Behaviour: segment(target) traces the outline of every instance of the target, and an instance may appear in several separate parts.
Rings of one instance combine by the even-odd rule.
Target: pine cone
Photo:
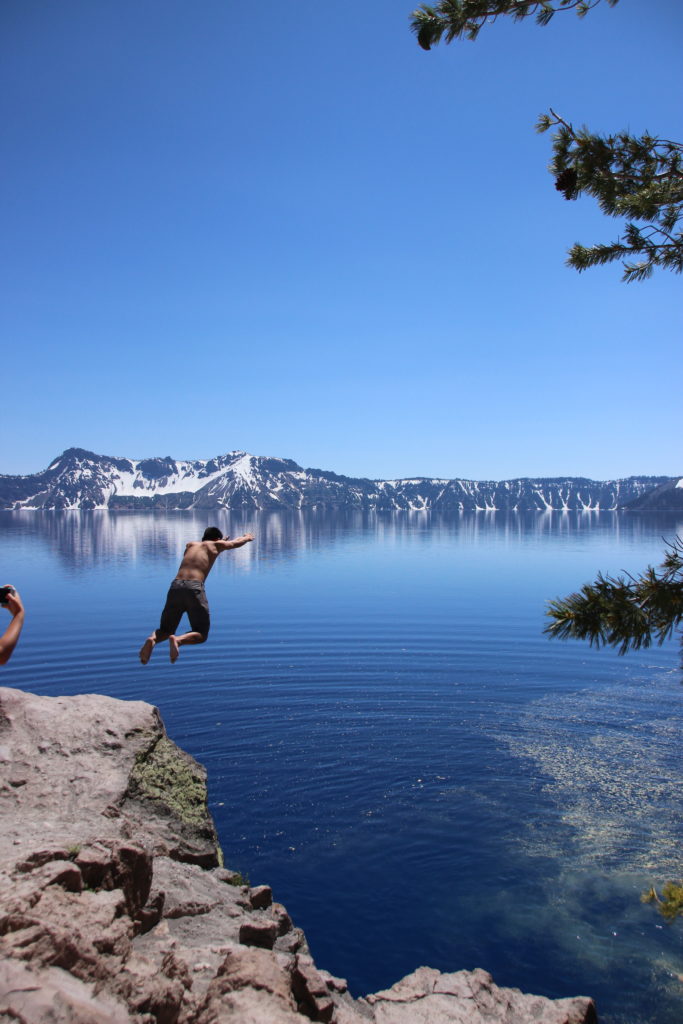
[[[576,171],[572,168],[567,168],[558,175],[555,182],[555,187],[558,191],[562,192],[566,200],[572,200],[577,198],[579,193],[577,186],[577,176]]]

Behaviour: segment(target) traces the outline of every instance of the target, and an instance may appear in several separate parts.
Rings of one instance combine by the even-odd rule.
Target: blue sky
[[[234,449],[292,458],[306,466],[380,479],[415,475],[496,479],[525,475],[683,474],[680,450],[681,276],[661,273],[645,284],[622,285],[619,265],[578,274],[563,265],[569,244],[612,240],[620,230],[587,199],[567,204],[546,172],[551,138],[534,134],[536,116],[551,105],[568,119],[604,132],[626,128],[683,140],[683,5],[676,0],[622,0],[614,10],[602,5],[580,22],[572,13],[559,14],[548,28],[500,21],[470,41],[421,52],[408,28],[411,2],[379,0],[357,5],[309,0],[238,5],[234,0],[3,0],[0,10],[0,334],[2,341],[4,424],[0,473],[37,472],[72,444],[110,455],[205,458]]]

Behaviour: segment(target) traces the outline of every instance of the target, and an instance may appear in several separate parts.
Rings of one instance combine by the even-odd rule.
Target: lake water
[[[448,971],[481,966],[499,983],[554,997],[590,993],[605,1024],[678,1024],[683,1017],[683,921],[670,926],[638,897],[642,890],[681,876],[681,827],[683,690],[677,643],[623,657],[582,644],[551,641],[542,635],[545,604],[603,572],[635,571],[661,560],[664,539],[683,532],[683,516],[612,513],[463,514],[393,513],[192,514],[1,513],[0,518],[0,583],[16,582],[28,607],[28,621],[13,660],[1,671],[1,683],[48,695],[94,692],[149,701],[160,708],[170,736],[208,768],[211,806],[229,867],[241,869],[254,884],[269,883],[307,936],[318,965],[348,979],[355,996],[386,987],[422,964]],[[203,647],[185,648],[172,667],[164,644],[142,668],[136,651],[154,626],[187,539],[196,539],[210,521],[234,535],[251,529],[257,543],[220,557],[206,586],[212,610],[212,637]]]

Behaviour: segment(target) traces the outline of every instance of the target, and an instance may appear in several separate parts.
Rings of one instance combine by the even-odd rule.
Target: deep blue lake
[[[318,965],[348,979],[354,996],[384,988],[422,964],[448,971],[483,966],[499,983],[550,996],[593,995],[603,1024],[678,1024],[683,1018],[683,920],[671,926],[638,898],[644,889],[683,875],[681,848],[683,678],[678,643],[622,657],[581,644],[552,641],[542,635],[546,603],[603,572],[638,571],[661,560],[664,539],[683,532],[683,515],[629,513],[393,513],[149,514],[1,512],[0,583],[16,583],[27,606],[27,623],[13,659],[1,672],[1,683],[48,695],[96,692],[158,705],[171,737],[208,767],[211,804],[228,865],[268,885],[306,933]],[[234,535],[251,529],[257,542],[220,558],[207,582],[213,629],[207,645],[184,649],[173,667],[163,644],[143,668],[136,653],[157,619],[187,540],[198,539],[211,522]]]

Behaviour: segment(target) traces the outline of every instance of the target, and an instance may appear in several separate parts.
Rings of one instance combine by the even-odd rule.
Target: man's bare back
[[[252,534],[246,534],[239,538],[232,540],[227,537],[220,540],[210,541],[189,542],[186,546],[184,555],[176,576],[177,579],[205,581],[219,554],[225,551],[239,547],[254,539]]]
[[[208,635],[210,624],[209,609],[204,590],[204,583],[218,556],[223,552],[240,547],[254,539],[252,534],[245,534],[233,540],[228,537],[221,537],[221,531],[216,527],[208,527],[201,541],[188,543],[176,576],[171,585],[159,626],[145,641],[138,655],[143,665],[148,662],[154,648],[158,642],[168,639],[171,662],[177,661],[180,646],[204,643]],[[174,633],[184,613],[190,620],[191,630],[177,637]]]

